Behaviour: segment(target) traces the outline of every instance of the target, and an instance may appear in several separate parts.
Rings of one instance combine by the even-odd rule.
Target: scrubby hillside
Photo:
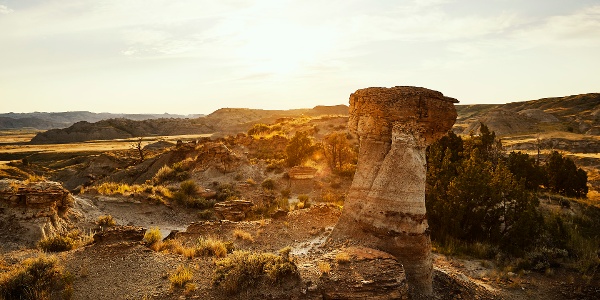
[[[505,135],[554,131],[564,131],[594,135],[600,134],[598,123],[600,119],[600,93],[590,93],[563,97],[549,98],[520,102],[515,102],[502,105],[457,105],[458,118],[455,127],[455,132],[464,134],[468,134],[472,131],[476,132],[479,128],[480,121],[485,124],[499,135]]]
[[[34,144],[50,144],[80,142],[94,140],[103,140],[120,139],[138,137],[195,134],[205,134],[209,133],[218,135],[233,134],[246,131],[256,123],[271,123],[279,118],[304,116],[337,115],[348,115],[348,107],[344,105],[336,106],[318,106],[312,109],[280,110],[268,110],[237,108],[226,108],[220,109],[205,117],[192,119],[158,119],[137,121],[123,118],[105,120],[93,123],[82,121],[64,129],[54,129],[37,134],[30,142]]]

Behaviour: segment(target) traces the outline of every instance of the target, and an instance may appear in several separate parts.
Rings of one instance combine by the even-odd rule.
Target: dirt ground
[[[321,275],[318,265],[324,254],[333,251],[325,242],[340,214],[340,208],[326,205],[316,205],[311,208],[293,211],[283,218],[244,222],[214,222],[190,227],[190,232],[183,232],[178,237],[185,241],[192,241],[201,237],[211,237],[233,242],[236,250],[273,252],[290,245],[303,281],[290,288],[289,294],[268,293],[269,288],[234,296],[224,295],[212,286],[214,257],[198,257],[187,259],[180,255],[153,251],[140,242],[120,242],[93,244],[74,250],[57,254],[60,261],[75,278],[73,299],[264,299],[320,299],[308,292]],[[552,274],[531,273],[507,274],[498,272],[491,261],[449,257],[434,253],[434,288],[437,299],[598,299],[600,295],[600,284],[596,282],[585,282],[577,272],[563,270]],[[92,231],[94,221],[101,215],[112,215],[118,224],[160,228],[164,237],[174,230],[184,231],[191,222],[199,221],[195,213],[182,209],[133,201],[127,198],[85,195],[76,196],[75,210],[79,212],[78,226]],[[180,264],[193,268],[195,290],[171,289],[168,277]],[[3,253],[4,262],[11,264],[37,254],[38,250],[20,249]],[[233,234],[236,229],[251,233],[253,241],[236,239]]]

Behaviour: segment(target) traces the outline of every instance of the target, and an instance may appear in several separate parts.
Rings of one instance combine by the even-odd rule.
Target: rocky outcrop
[[[360,145],[357,169],[340,219],[331,235],[331,242],[348,240],[360,245],[385,251],[393,255],[404,265],[411,294],[414,299],[431,297],[432,291],[432,270],[431,243],[427,231],[428,227],[425,206],[425,185],[426,165],[425,148],[450,130],[457,116],[454,106],[457,100],[444,96],[439,92],[419,87],[395,87],[391,88],[370,88],[358,90],[350,96],[350,108],[349,129],[359,135]]]
[[[303,166],[296,166],[292,168],[288,171],[291,180],[292,179],[300,180],[304,179],[312,179],[314,178],[317,171],[317,169],[311,167]]]
[[[63,233],[68,230],[70,222],[67,217],[67,213],[73,205],[73,199],[69,192],[58,183],[49,181],[39,182],[27,182],[5,179],[0,181],[0,241],[32,246],[43,237]]]
[[[143,240],[146,231],[147,230],[141,227],[127,226],[120,226],[116,227],[113,227],[103,231],[97,232],[93,237],[95,243],[101,243],[108,244],[122,242],[139,242]]]
[[[200,170],[205,170],[211,167],[213,167],[222,172],[230,172],[236,169],[239,165],[242,159],[232,151],[224,144],[220,142],[207,142],[198,147],[197,149],[199,153],[196,159],[197,167]]]
[[[246,213],[250,210],[253,205],[252,201],[242,200],[229,200],[231,201],[226,201],[215,204],[214,208],[215,214],[219,219],[231,220],[232,221],[240,221],[245,219]]]
[[[350,247],[326,254],[325,257],[331,267],[330,273],[322,276],[318,285],[318,289],[325,299],[408,299],[408,288],[403,267],[394,257],[387,253],[373,249],[361,247]],[[341,253],[348,255],[349,261],[344,261],[334,258]]]

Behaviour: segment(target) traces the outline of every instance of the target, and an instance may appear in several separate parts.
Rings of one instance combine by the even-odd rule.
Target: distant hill
[[[43,130],[57,128],[65,128],[81,121],[86,121],[91,123],[109,119],[122,118],[133,120],[142,120],[164,118],[194,118],[204,116],[202,115],[192,115],[162,114],[124,114],[102,113],[96,113],[85,111],[74,111],[70,112],[43,112],[21,113],[4,113],[0,114],[0,129],[8,129],[33,128]]]
[[[454,128],[454,132],[466,134],[478,131],[481,122],[485,124],[499,135],[505,135],[554,131],[566,131],[591,135],[600,135],[600,93],[591,93],[578,95],[551,98],[495,105],[457,105],[458,118]]]
[[[54,129],[40,133],[32,139],[31,143],[63,143],[147,136],[214,133],[219,134],[231,134],[247,131],[254,123],[273,123],[279,118],[300,116],[341,115],[348,115],[348,106],[343,105],[335,106],[318,106],[311,109],[268,110],[241,108],[222,108],[205,117],[193,118],[165,118],[142,120],[135,120],[130,118],[142,119],[158,115],[127,115],[127,118],[115,118],[95,122],[83,121],[62,129]],[[482,122],[499,135],[508,135],[557,131],[566,131],[591,135],[600,135],[600,93],[585,94],[502,104],[456,105],[458,116],[457,121],[453,129],[456,133],[467,134],[478,131]],[[52,121],[40,122],[38,126],[53,126]],[[72,112],[67,114],[77,114],[90,117],[89,112]],[[61,119],[55,116],[54,123]],[[95,114],[95,118],[100,118],[99,114]]]
[[[245,132],[256,123],[270,123],[279,118],[305,115],[309,116],[330,115],[348,115],[348,106],[339,105],[337,106],[320,106],[310,109],[278,110],[267,110],[240,108],[222,108],[205,117],[187,119],[165,118],[145,120],[141,121],[122,118],[104,120],[92,123],[85,121],[78,122],[67,128],[59,129],[53,129],[37,134],[30,143],[39,144],[66,143],[94,140],[105,140],[149,136],[218,133],[224,134]]]

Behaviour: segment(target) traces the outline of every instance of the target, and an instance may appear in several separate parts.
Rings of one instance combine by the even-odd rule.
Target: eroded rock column
[[[450,130],[457,116],[454,106],[458,101],[452,98],[444,97],[442,93],[424,88],[412,87],[394,87],[392,88],[369,88],[358,90],[350,96],[350,110],[349,129],[359,135],[360,146],[357,170],[340,219],[331,235],[331,241],[351,240],[355,244],[382,250],[394,255],[404,266],[412,299],[428,298],[432,293],[432,269],[431,246],[426,216],[425,199],[425,187],[426,165],[425,148]]]

